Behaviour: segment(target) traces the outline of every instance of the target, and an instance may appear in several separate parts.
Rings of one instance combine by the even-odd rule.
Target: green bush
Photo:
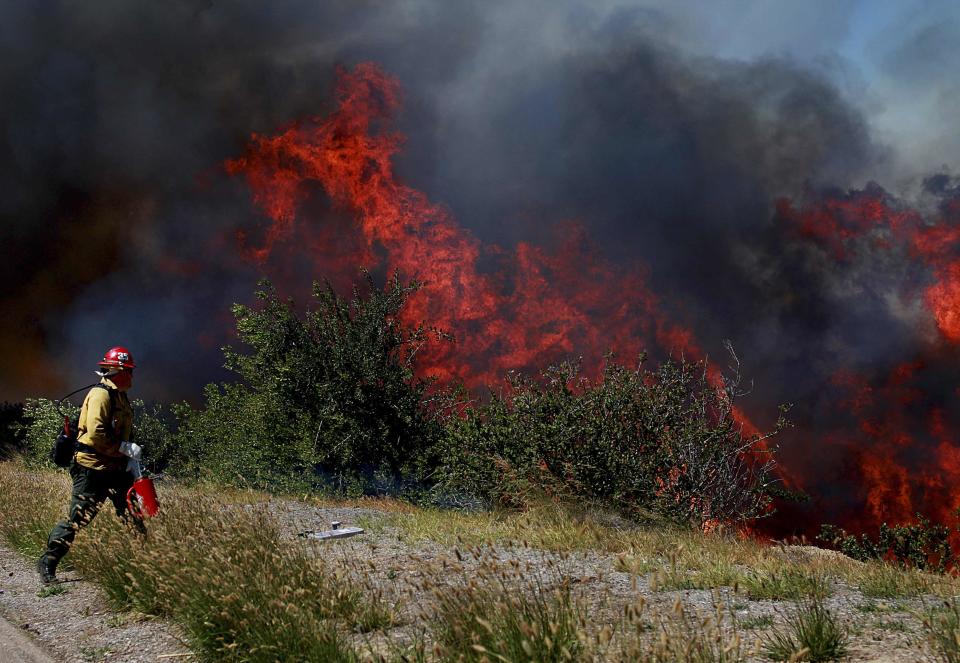
[[[27,399],[24,405],[23,423],[14,426],[24,440],[24,456],[31,465],[43,465],[54,466],[48,457],[57,436],[64,424],[63,417],[68,416],[72,422],[76,420],[80,408],[68,402],[62,404],[62,415],[55,402],[44,398],[37,399]]]
[[[173,407],[179,423],[179,430],[174,443],[178,450],[171,464],[171,471],[177,475],[211,480],[234,485],[281,490],[298,490],[310,487],[312,450],[300,427],[296,412],[288,417],[268,395],[259,393],[242,384],[207,385],[204,391],[205,408],[196,410],[185,404]]]
[[[236,483],[274,487],[331,486],[346,490],[369,490],[376,480],[391,481],[414,474],[418,461],[439,435],[439,428],[422,405],[427,384],[413,375],[413,356],[426,338],[425,328],[404,326],[397,317],[408,295],[419,287],[415,282],[404,286],[395,275],[381,291],[367,274],[364,291],[355,288],[351,300],[339,297],[330,286],[314,285],[313,308],[298,316],[292,301],[283,301],[268,282],[261,282],[260,307],[234,306],[238,335],[248,352],[225,348],[226,366],[240,377],[240,383],[207,386],[204,408],[176,407],[179,429],[176,441],[180,457],[172,465],[179,470]]]
[[[168,467],[178,451],[176,447],[172,430],[171,414],[163,405],[156,403],[148,404],[138,398],[131,400],[134,418],[133,439],[144,448],[144,458],[143,465],[144,469],[154,473],[162,472]]]
[[[233,310],[242,351],[224,347],[225,365],[239,379],[205,387],[201,408],[182,403],[167,410],[134,400],[135,439],[143,445],[150,470],[244,486],[284,491],[328,489],[347,494],[388,492],[428,496],[440,504],[524,506],[545,496],[610,506],[636,519],[653,518],[698,526],[740,522],[768,515],[776,490],[773,451],[765,446],[765,436],[746,434],[734,413],[739,379],[710,377],[706,363],[669,359],[650,370],[643,359],[632,369],[609,359],[600,380],[580,376],[578,366],[565,362],[534,377],[514,373],[486,400],[462,408],[461,391],[435,391],[414,373],[414,359],[430,330],[401,323],[401,310],[418,283],[402,284],[396,274],[380,289],[367,274],[365,283],[345,299],[328,286],[314,285],[311,306],[302,313],[265,281],[260,283],[255,307],[236,305]],[[20,430],[30,459],[44,462],[63,419],[50,400],[28,400]]]
[[[468,408],[463,415],[450,415],[437,476],[441,490],[450,493],[462,492],[501,505],[524,505],[532,495],[550,495],[599,501],[639,517],[654,513],[682,523],[735,522],[767,515],[775,482],[773,453],[762,446],[761,436],[745,434],[733,415],[733,403],[737,393],[737,379],[725,381],[720,388],[710,382],[705,363],[669,359],[654,370],[647,370],[642,359],[634,370],[610,360],[600,380],[595,381],[579,376],[577,366],[565,364],[546,370],[539,379],[513,374],[504,390],[492,393],[489,402]]]

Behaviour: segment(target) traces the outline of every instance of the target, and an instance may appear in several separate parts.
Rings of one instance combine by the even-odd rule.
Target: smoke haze
[[[643,276],[663,315],[691,330],[708,356],[722,357],[722,340],[731,338],[760,389],[750,397],[760,425],[769,425],[776,403],[793,402],[798,431],[784,443],[785,460],[807,477],[813,444],[832,466],[818,483],[825,490],[853,464],[866,476],[859,437],[836,431],[864,430],[832,406],[857,380],[885,382],[905,361],[924,365],[909,374],[921,395],[894,428],[915,429],[933,408],[951,422],[954,343],[945,327],[953,309],[932,303],[930,284],[948,282],[950,258],[923,253],[889,221],[892,214],[916,209],[916,228],[952,222],[957,191],[948,171],[959,160],[960,144],[949,123],[959,102],[956,10],[933,2],[907,20],[897,3],[711,3],[527,2],[302,2],[4,2],[0,7],[0,136],[6,157],[0,164],[0,240],[5,248],[0,299],[0,399],[55,396],[85,382],[101,352],[114,343],[130,346],[139,364],[137,394],[148,399],[198,399],[201,385],[223,377],[219,347],[231,341],[230,304],[249,301],[256,279],[266,274],[299,296],[314,278],[348,283],[354,274],[320,273],[296,231],[275,259],[257,262],[249,255],[270,227],[242,179],[227,176],[222,164],[244,153],[252,134],[271,135],[287,125],[333,113],[336,69],[374,61],[402,85],[403,106],[388,128],[406,136],[394,163],[398,179],[444,207],[470,235],[489,246],[549,245],[558,227],[574,221],[612,269]],[[351,256],[350,216],[319,189],[308,189],[296,222],[313,224],[312,251]],[[844,211],[835,228],[812,220],[827,200],[874,206],[879,199],[886,206],[868,233],[856,212]],[[907,469],[936,436],[926,430],[901,465]],[[852,510],[863,495],[846,496]]]

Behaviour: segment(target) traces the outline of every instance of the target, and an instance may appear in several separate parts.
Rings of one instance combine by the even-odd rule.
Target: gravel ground
[[[474,575],[479,564],[521,565],[548,583],[564,575],[574,580],[575,593],[587,604],[593,624],[613,623],[624,607],[643,598],[652,611],[668,613],[678,601],[701,614],[712,614],[715,596],[719,595],[741,627],[744,640],[750,644],[772,627],[749,628],[767,615],[777,624],[782,624],[793,603],[785,601],[751,601],[727,588],[719,591],[653,591],[650,575],[637,578],[615,569],[616,555],[590,552],[560,556],[531,548],[503,546],[477,553],[480,559],[466,555],[462,561],[452,549],[430,542],[409,543],[381,511],[353,507],[319,508],[304,503],[275,500],[269,505],[292,539],[301,531],[327,529],[330,522],[338,519],[346,526],[360,522],[370,526],[368,532],[353,538],[321,543],[303,542],[316,547],[317,553],[356,569],[358,560],[366,565],[362,583],[396,603],[402,622],[389,633],[394,642],[407,640],[420,631],[432,600],[431,584],[463,582]],[[54,659],[62,661],[190,661],[190,651],[175,626],[136,615],[111,613],[95,587],[65,572],[62,593],[43,596],[32,562],[0,546],[0,614],[40,643]],[[918,613],[924,607],[940,603],[937,598],[888,600],[867,600],[857,590],[839,584],[826,604],[849,626],[852,636],[847,661],[935,661],[924,642]],[[784,551],[792,558],[824,553],[800,547]],[[383,635],[355,636],[364,644],[376,644]]]
[[[170,662],[194,660],[177,629],[168,623],[129,613],[117,614],[109,609],[96,586],[84,581],[71,572],[58,574],[64,582],[46,589],[41,585],[33,562],[25,559],[5,546],[0,547],[0,615],[39,645],[56,661],[89,663],[103,661],[121,663]],[[4,652],[0,660],[7,662]]]
[[[794,604],[789,601],[752,601],[728,588],[719,590],[655,591],[651,588],[652,574],[638,578],[616,569],[617,555],[589,552],[562,556],[524,547],[498,547],[489,552],[505,567],[514,561],[527,566],[547,581],[561,573],[575,580],[576,593],[589,606],[591,622],[613,624],[625,605],[634,604],[641,596],[652,611],[668,614],[678,602],[702,615],[713,614],[715,597],[719,596],[735,620],[740,623],[743,640],[752,647],[755,641],[784,623]],[[330,521],[340,520],[345,526],[359,522],[373,523],[370,531],[357,537],[322,544],[321,553],[349,560],[364,559],[370,564],[370,577],[386,595],[397,596],[404,604],[418,606],[409,616],[413,620],[431,604],[431,592],[422,590],[423,578],[447,577],[451,583],[470,577],[478,562],[468,557],[461,563],[451,550],[429,542],[407,543],[398,529],[389,525],[389,518],[371,509],[343,508],[317,508],[301,503],[275,503],[271,506],[291,534],[310,529],[326,529]],[[849,627],[851,635],[846,661],[901,662],[937,661],[926,644],[919,613],[926,607],[943,604],[937,597],[885,600],[865,598],[857,589],[835,583],[833,593],[825,605]],[[798,546],[782,548],[786,561],[838,553],[811,547]],[[747,628],[767,616],[773,620],[773,626]],[[766,661],[760,655],[750,661]]]

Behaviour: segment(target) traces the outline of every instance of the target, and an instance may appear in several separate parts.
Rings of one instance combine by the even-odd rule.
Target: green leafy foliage
[[[733,403],[737,393],[737,379],[711,384],[705,363],[669,359],[653,370],[645,369],[643,357],[636,368],[629,368],[610,360],[600,380],[592,381],[579,375],[577,366],[565,364],[546,370],[539,380],[513,374],[504,390],[492,393],[489,402],[467,408],[463,416],[449,416],[442,457],[444,461],[437,474],[441,486],[448,492],[462,491],[500,505],[522,505],[538,494],[599,501],[640,518],[654,513],[682,523],[732,522],[761,517],[769,512],[771,490],[775,484],[773,459],[761,436],[746,434],[734,416]]]
[[[388,482],[413,473],[422,453],[434,443],[440,429],[422,406],[427,385],[413,375],[412,362],[428,331],[422,327],[411,328],[399,322],[398,315],[408,295],[419,287],[416,283],[403,285],[395,275],[381,291],[368,275],[363,291],[355,289],[351,299],[342,298],[329,286],[314,285],[313,306],[301,318],[291,301],[282,300],[268,282],[261,283],[259,307],[234,306],[238,335],[247,348],[246,352],[225,348],[226,367],[239,375],[241,383],[207,386],[204,408],[176,407],[180,428],[176,442],[183,453],[174,467],[232,482],[266,486],[335,486],[346,491],[367,490],[378,480]]]
[[[161,404],[157,403],[148,404],[138,398],[131,400],[134,418],[133,436],[135,441],[144,448],[143,468],[153,473],[163,472],[167,468],[178,453],[172,431],[173,426],[171,412]]]
[[[774,451],[765,441],[785,424],[782,418],[768,436],[745,432],[735,412],[739,381],[737,362],[729,379],[711,373],[706,363],[672,359],[647,369],[644,357],[632,368],[610,359],[599,379],[584,378],[575,364],[563,363],[534,376],[511,373],[503,387],[481,402],[464,401],[462,390],[435,391],[414,373],[414,360],[431,330],[401,322],[401,311],[418,283],[402,284],[396,274],[380,289],[368,274],[364,283],[344,299],[328,285],[314,284],[310,306],[302,312],[264,280],[256,294],[258,305],[233,307],[241,349],[225,348],[225,366],[236,374],[237,381],[207,385],[200,408],[183,402],[166,409],[134,400],[135,438],[144,448],[149,470],[277,491],[330,490],[343,494],[384,493],[424,496],[441,506],[488,505],[526,507],[546,497],[612,508],[634,518],[712,527],[766,516],[779,487],[774,476]],[[43,464],[63,419],[53,402],[41,399],[27,401],[21,433],[30,458]]]
[[[54,467],[49,458],[49,454],[55,439],[64,426],[64,415],[75,421],[81,408],[65,401],[59,409],[56,402],[43,398],[37,399],[27,399],[24,405],[23,423],[16,426],[16,430],[24,438],[24,454],[30,464]]]
[[[859,535],[849,534],[841,528],[827,524],[822,525],[817,539],[834,547],[845,555],[861,561],[878,559],[891,561],[902,566],[943,573],[955,563],[955,554],[950,543],[951,527],[934,523],[917,513],[917,522],[913,524],[890,526],[886,523],[881,524],[876,538],[863,534]]]
[[[74,423],[80,413],[80,407],[70,402],[57,403],[48,399],[27,399],[23,407],[23,415],[20,423],[14,424],[13,429],[22,439],[23,455],[30,464],[53,467],[49,454],[55,439],[62,429],[65,415]],[[146,469],[159,471],[166,467],[176,451],[168,422],[169,417],[160,404],[147,405],[141,400],[135,399],[130,401],[134,416],[134,440],[143,447]]]

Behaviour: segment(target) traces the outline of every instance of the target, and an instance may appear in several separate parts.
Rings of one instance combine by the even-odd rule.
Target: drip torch
[[[144,476],[141,469],[139,460],[132,458],[128,461],[127,470],[134,476],[134,481],[127,493],[127,503],[130,511],[140,518],[156,516],[159,511],[159,504],[152,477]]]

